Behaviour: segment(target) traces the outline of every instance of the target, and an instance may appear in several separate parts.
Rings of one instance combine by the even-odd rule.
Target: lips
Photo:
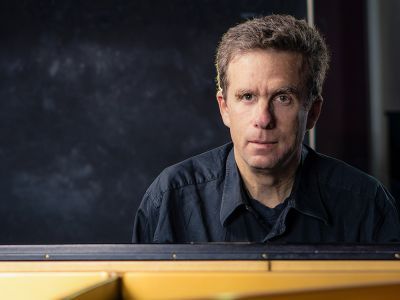
[[[251,140],[248,142],[258,144],[267,144],[265,145],[271,144],[275,144],[278,142],[276,141],[260,140]]]

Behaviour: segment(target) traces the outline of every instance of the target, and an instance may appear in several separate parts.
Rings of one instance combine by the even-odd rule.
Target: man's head
[[[234,146],[235,160],[242,174],[248,172],[286,173],[297,167],[301,150],[301,146],[306,130],[313,128],[318,119],[322,104],[321,90],[328,64],[327,47],[317,31],[306,24],[289,16],[280,16],[275,15],[251,20],[230,29],[223,37],[218,49],[217,60],[219,90],[216,95],[224,124],[229,128]]]
[[[256,49],[269,49],[291,51],[302,54],[306,68],[306,84],[308,91],[307,105],[312,100],[321,95],[322,87],[329,64],[329,56],[326,44],[321,36],[315,28],[311,27],[303,20],[298,20],[291,16],[285,15],[271,15],[265,17],[253,19],[231,28],[224,34],[217,50],[216,61],[218,89],[225,95],[229,86],[228,67],[234,57]]]

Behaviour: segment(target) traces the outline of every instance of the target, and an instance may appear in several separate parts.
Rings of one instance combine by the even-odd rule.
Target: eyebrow
[[[274,91],[273,91],[272,95],[274,96],[280,94],[293,94],[297,96],[298,98],[301,94],[301,92],[297,87],[293,86],[286,86],[279,88]],[[255,94],[255,92],[251,89],[240,89],[235,92],[235,97],[238,97],[243,95],[247,93]]]
[[[255,94],[254,93],[254,91],[250,89],[240,89],[235,92],[235,97],[238,97],[243,95],[247,93]]]
[[[281,94],[285,93],[289,94],[293,94],[297,96],[300,96],[301,93],[297,87],[291,86],[287,86],[285,87],[279,88],[273,92],[273,95]]]

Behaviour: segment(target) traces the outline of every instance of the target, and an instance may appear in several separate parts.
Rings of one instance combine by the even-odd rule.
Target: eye
[[[254,96],[253,95],[249,93],[246,93],[242,95],[241,98],[242,100],[249,101],[253,100]]]
[[[291,97],[289,95],[281,94],[283,95],[279,95],[274,99],[276,100],[280,103],[285,104],[289,104],[291,101]]]

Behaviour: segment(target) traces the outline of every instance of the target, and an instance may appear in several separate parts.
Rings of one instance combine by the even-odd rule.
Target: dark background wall
[[[400,61],[399,57],[400,41],[398,32],[399,22],[398,13],[400,6],[398,0],[380,1],[355,0],[351,1],[340,0],[336,1],[315,1],[315,24],[325,36],[331,51],[332,57],[330,69],[326,80],[323,94],[325,99],[324,105],[316,131],[318,151],[341,159],[376,177],[384,183],[400,205],[400,122],[399,73]],[[378,19],[377,23],[372,22],[371,15],[376,15]],[[370,111],[372,107],[380,107],[380,111]],[[375,49],[370,49],[370,44],[376,42]],[[377,119],[381,119],[382,124],[376,126]],[[370,105],[377,101],[379,105]]]
[[[324,35],[329,46],[331,54],[331,66],[325,84],[323,93],[324,99],[324,106],[316,129],[317,145],[317,150],[321,152],[343,160],[366,172],[370,172],[369,129],[368,57],[367,5],[365,0],[356,0],[350,1],[339,0],[335,1],[315,1],[315,24]]]
[[[213,63],[215,48],[220,37],[230,26],[253,16],[274,13],[288,13],[304,19],[306,15],[305,1],[223,0],[185,1],[181,0],[163,1],[73,1],[27,0],[2,2],[0,9],[0,243],[16,244],[57,243],[122,243],[130,241],[134,213],[144,191],[159,172],[168,165],[228,141],[228,133],[220,120],[215,99],[214,67]]]

